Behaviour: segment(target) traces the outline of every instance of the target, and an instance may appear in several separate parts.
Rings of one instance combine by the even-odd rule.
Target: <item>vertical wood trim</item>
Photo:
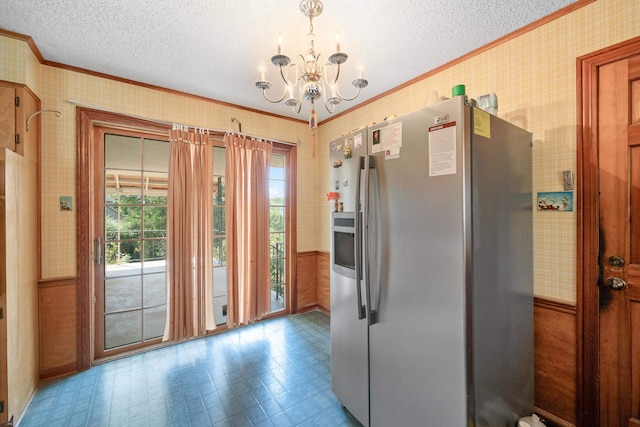
[[[598,290],[600,241],[598,234],[599,226],[597,193],[598,195],[598,157],[598,67],[629,56],[640,49],[640,36],[613,46],[577,58],[577,180],[576,184],[577,226],[577,364],[577,425],[584,425],[585,421],[598,423],[600,419],[599,406],[599,372],[598,368],[599,352],[599,294]]]
[[[0,148],[0,231],[0,259],[4,266],[0,270],[0,306],[3,310],[3,319],[0,319],[0,400],[4,400],[6,405],[8,401],[7,333],[7,315],[6,311],[7,303],[7,297],[6,293],[7,285],[7,235],[6,200],[7,169],[5,148]],[[6,423],[8,420],[8,410],[6,409],[4,413],[0,413],[0,423]]]
[[[576,213],[577,221],[577,255],[576,259],[577,316],[576,320],[577,336],[576,344],[577,348],[577,422],[588,419],[599,419],[598,390],[597,385],[590,384],[590,379],[596,379],[598,370],[597,359],[586,349],[597,349],[599,340],[598,317],[597,295],[597,291],[592,292],[591,288],[597,286],[598,277],[597,264],[593,269],[591,259],[592,253],[598,253],[597,243],[598,239],[593,234],[598,228],[597,201],[595,194],[597,187],[597,171],[591,165],[597,168],[597,134],[593,133],[591,123],[597,123],[597,110],[592,103],[597,103],[594,81],[597,81],[597,70],[588,63],[578,58],[577,63],[577,92],[577,163],[576,200],[578,208]]]
[[[640,340],[632,338],[629,349],[631,370],[630,386],[631,394],[631,414],[638,414],[640,411]],[[631,337],[640,337],[640,302],[633,301],[630,305],[629,309],[630,315],[630,319]]]
[[[287,179],[289,194],[289,199],[287,203],[287,208],[290,220],[289,222],[288,239],[289,247],[287,251],[289,262],[288,270],[290,287],[289,291],[288,300],[291,314],[296,313],[298,309],[296,296],[298,289],[297,262],[297,169],[297,147],[291,147],[288,154],[289,164],[289,175]]]
[[[90,216],[91,160],[91,148],[93,144],[92,120],[84,109],[76,107],[76,116],[77,142],[76,147],[76,223],[77,239],[76,243],[77,251],[77,326],[78,340],[76,370],[87,369],[91,366],[92,353],[91,340],[91,266],[91,255],[93,251],[91,247]]]

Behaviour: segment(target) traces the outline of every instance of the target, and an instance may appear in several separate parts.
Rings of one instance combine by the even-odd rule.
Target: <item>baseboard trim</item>
[[[317,303],[310,303],[298,308],[296,312],[296,314],[298,314],[306,312],[315,310],[319,307]]]
[[[63,366],[61,366],[47,370],[41,371],[39,376],[40,380],[49,380],[74,374],[78,372],[77,367],[75,363],[71,363]]]
[[[545,422],[548,427],[575,427],[575,425],[555,416],[548,412],[536,407],[535,410],[537,415],[539,415]]]
[[[42,279],[38,281],[38,288],[44,288],[62,286],[76,285],[77,281],[77,277],[70,276],[68,277],[63,277],[46,279]]]
[[[569,303],[551,299],[540,297],[534,297],[534,305],[537,307],[556,311],[561,312],[568,314],[576,315],[577,309],[575,305]]]

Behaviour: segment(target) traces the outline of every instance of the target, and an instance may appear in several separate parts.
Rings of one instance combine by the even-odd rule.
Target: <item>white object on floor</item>
[[[540,419],[538,415],[534,414],[529,417],[524,417],[519,420],[518,427],[545,427],[545,425]]]

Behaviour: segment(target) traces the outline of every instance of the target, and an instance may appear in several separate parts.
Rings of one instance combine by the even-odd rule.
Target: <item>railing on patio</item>
[[[271,253],[270,252],[271,265],[270,270],[271,284],[271,288],[276,294],[276,301],[280,297],[284,295],[284,281],[285,277],[284,266],[284,243],[280,242],[270,245]]]

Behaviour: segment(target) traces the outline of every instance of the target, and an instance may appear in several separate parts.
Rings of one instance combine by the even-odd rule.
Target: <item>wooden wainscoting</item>
[[[313,251],[308,252],[302,252],[297,254],[297,281],[296,294],[297,312],[302,312],[314,309],[319,309],[328,313],[330,309],[329,282],[329,254],[325,252]]]
[[[317,262],[317,251],[297,253],[297,280],[296,293],[295,297],[297,306],[296,305],[297,312],[302,312],[310,310],[317,307],[317,277],[318,273]]]
[[[77,286],[76,279],[72,277],[39,281],[39,312],[40,378],[45,379],[71,373],[77,371],[78,354],[77,335],[78,322],[77,311]]]
[[[543,299],[535,298],[534,312],[535,366],[535,396],[536,412],[545,419],[559,426],[576,426],[576,406],[577,356],[576,310],[575,306]]]
[[[327,252],[318,252],[317,263],[318,278],[317,285],[317,299],[319,308],[329,313],[330,311],[330,254]]]

